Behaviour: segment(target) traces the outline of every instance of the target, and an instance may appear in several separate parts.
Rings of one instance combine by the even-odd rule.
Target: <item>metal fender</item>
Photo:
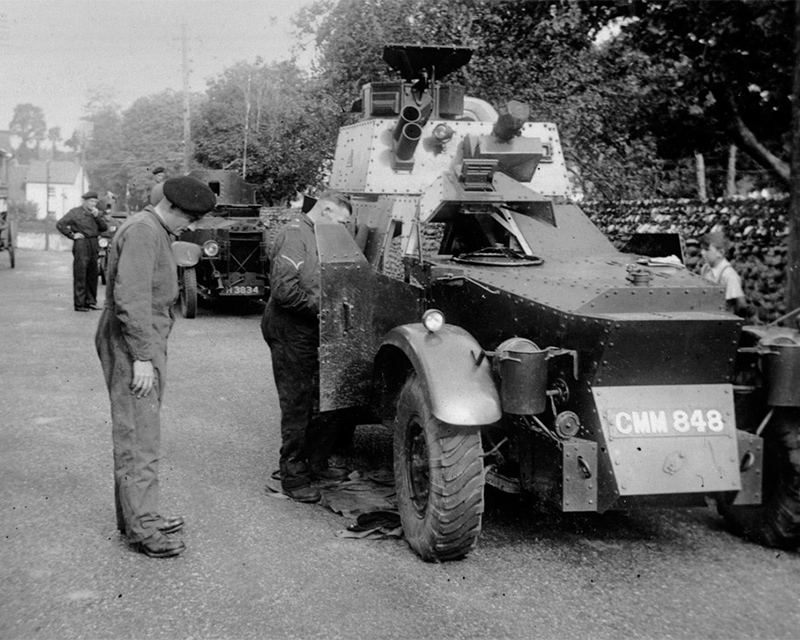
[[[184,241],[174,241],[171,246],[172,253],[177,265],[184,268],[193,267],[200,261],[202,253],[201,248],[196,244]]]
[[[382,346],[391,345],[401,350],[407,357],[423,383],[433,415],[440,420],[451,425],[466,426],[491,424],[498,421],[502,415],[500,399],[486,358],[478,359],[483,349],[465,329],[451,325],[444,325],[441,330],[431,334],[420,322],[393,328],[383,340]]]

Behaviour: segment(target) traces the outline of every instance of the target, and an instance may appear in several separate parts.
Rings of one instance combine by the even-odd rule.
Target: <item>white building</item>
[[[24,192],[24,200],[33,202],[38,205],[38,219],[44,219],[48,210],[55,219],[60,219],[67,211],[82,204],[82,196],[88,189],[88,179],[83,169],[79,164],[69,161],[42,161],[34,160],[25,168],[25,174],[23,186]]]

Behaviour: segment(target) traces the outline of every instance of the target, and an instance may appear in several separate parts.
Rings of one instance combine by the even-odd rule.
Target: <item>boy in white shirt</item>
[[[730,245],[728,240],[722,232],[713,232],[705,234],[700,242],[702,256],[705,262],[701,270],[701,276],[708,281],[724,287],[727,310],[746,318],[753,315],[753,311],[748,304],[742,288],[740,277],[731,264],[725,257]]]

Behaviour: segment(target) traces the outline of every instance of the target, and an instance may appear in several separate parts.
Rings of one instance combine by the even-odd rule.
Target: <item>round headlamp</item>
[[[434,309],[429,309],[422,315],[422,323],[427,330],[432,333],[439,331],[445,323],[444,315],[441,311]]]
[[[216,257],[219,253],[219,246],[217,242],[213,240],[207,240],[203,245],[203,251],[206,256],[211,257]]]
[[[99,246],[104,248],[108,246],[109,242],[108,238],[104,237],[99,237],[98,242]]]

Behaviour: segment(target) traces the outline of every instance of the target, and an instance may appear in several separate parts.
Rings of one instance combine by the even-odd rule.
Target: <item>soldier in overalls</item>
[[[185,548],[184,543],[164,535],[180,530],[184,523],[182,518],[162,518],[158,508],[158,474],[160,431],[160,411],[166,380],[167,340],[174,321],[172,307],[179,293],[176,263],[171,248],[173,238],[216,206],[216,197],[207,185],[193,177],[183,176],[168,179],[155,203],[127,219],[119,228],[110,249],[106,301],[96,334],[96,343],[111,401],[117,525],[133,549],[152,557],[168,557],[180,554]]]

